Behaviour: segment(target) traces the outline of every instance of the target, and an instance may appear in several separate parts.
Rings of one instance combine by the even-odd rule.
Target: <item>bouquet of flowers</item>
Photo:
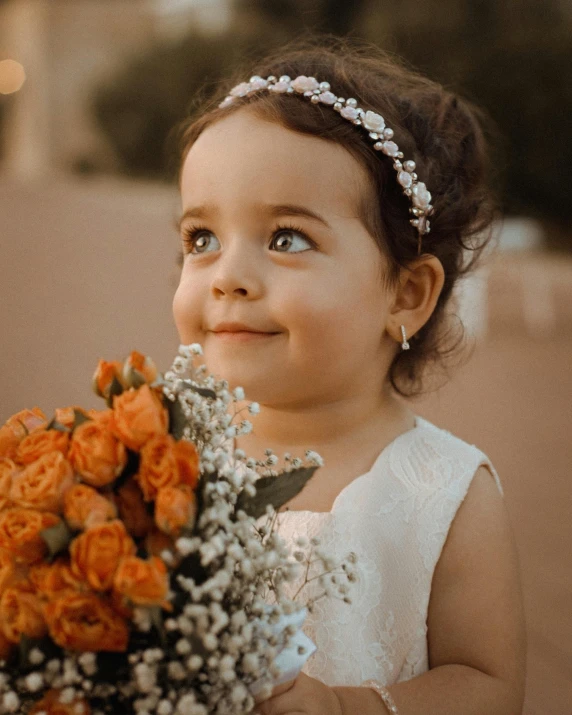
[[[322,462],[318,454],[307,451],[305,461],[285,455],[282,473],[275,470],[279,459],[269,450],[263,463],[234,448],[234,438],[253,429],[237,408],[245,392],[211,376],[194,359],[202,353],[199,345],[181,346],[170,370],[160,375],[151,359],[134,351],[123,363],[100,360],[94,378],[94,390],[107,401],[107,409],[58,408],[50,421],[37,407],[14,414],[0,430],[0,712],[36,715],[92,715],[115,714],[200,715],[251,712],[257,699],[269,696],[273,686],[295,676],[315,647],[300,629],[311,602],[287,597],[287,585],[317,567],[324,593],[348,600],[348,582],[353,580],[354,554],[336,566],[315,541],[291,554],[276,530],[277,510],[301,490]],[[260,410],[256,402],[246,408],[252,416]]]

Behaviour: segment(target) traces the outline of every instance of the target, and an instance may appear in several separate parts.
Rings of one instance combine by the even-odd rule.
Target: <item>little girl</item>
[[[325,464],[282,514],[280,532],[289,542],[318,535],[330,553],[357,553],[358,578],[350,605],[332,598],[318,601],[304,628],[319,648],[297,679],[279,688],[256,710],[263,715],[383,715],[517,715],[523,711],[526,638],[516,550],[498,476],[488,457],[481,451],[413,413],[403,398],[421,394],[423,369],[452,352],[445,339],[451,317],[446,311],[455,282],[470,268],[463,260],[471,249],[478,258],[494,214],[486,182],[486,146],[477,108],[372,47],[321,38],[274,54],[234,82],[185,127],[180,182],[183,210],[180,226],[184,253],[180,283],[172,305],[181,343],[201,342],[208,369],[262,405],[252,433],[237,439],[237,446],[261,460],[265,449],[302,456],[307,448],[319,452]]]

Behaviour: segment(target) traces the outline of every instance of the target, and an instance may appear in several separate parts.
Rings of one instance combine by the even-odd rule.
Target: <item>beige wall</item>
[[[171,301],[178,277],[176,262],[178,239],[172,223],[179,209],[176,190],[160,185],[136,184],[106,179],[79,182],[51,176],[41,181],[22,183],[0,180],[0,423],[17,410],[36,405],[47,411],[71,404],[104,408],[104,402],[91,393],[90,380],[99,358],[120,359],[134,348],[152,355],[162,371],[168,368],[179,344],[171,316]]]

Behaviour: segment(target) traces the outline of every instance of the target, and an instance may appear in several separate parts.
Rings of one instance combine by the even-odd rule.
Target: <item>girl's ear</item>
[[[402,342],[401,325],[404,325],[408,339],[417,333],[429,319],[436,305],[444,283],[444,270],[440,260],[435,256],[430,255],[420,258],[411,263],[407,269],[402,269],[392,308],[388,317],[387,329],[391,336],[398,342]]]

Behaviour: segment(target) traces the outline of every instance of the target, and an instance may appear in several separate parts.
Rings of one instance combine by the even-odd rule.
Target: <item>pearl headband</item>
[[[319,82],[313,77],[299,76],[292,80],[285,75],[278,79],[274,76],[269,76],[266,80],[259,76],[252,76],[249,82],[243,82],[232,88],[227,96],[219,105],[220,109],[230,105],[240,98],[261,90],[282,94],[297,94],[309,98],[312,103],[321,103],[332,107],[345,119],[358,126],[362,126],[369,131],[369,137],[375,142],[373,148],[392,158],[398,181],[412,205],[409,210],[413,217],[409,222],[418,230],[419,240],[418,250],[420,254],[422,236],[430,231],[428,216],[432,214],[431,195],[424,183],[418,180],[415,162],[411,160],[402,161],[404,156],[397,144],[393,141],[394,131],[386,125],[383,117],[372,111],[366,111],[357,106],[357,100],[352,98],[346,99],[332,94],[329,82]]]

